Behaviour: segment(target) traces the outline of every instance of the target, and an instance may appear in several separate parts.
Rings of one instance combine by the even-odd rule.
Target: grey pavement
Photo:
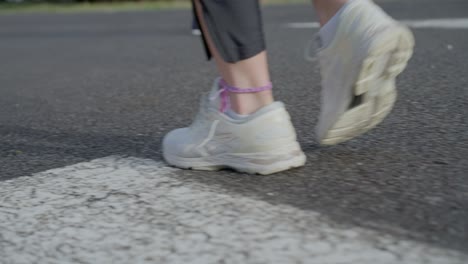
[[[137,263],[256,264],[306,263],[311,264],[398,264],[403,263],[420,264],[465,264],[468,259],[468,255],[372,230],[335,223],[322,214],[286,205],[274,205],[261,200],[227,191],[220,186],[211,186],[189,179],[180,179],[177,175],[180,171],[153,160],[130,157],[126,158],[111,156],[35,174],[31,177],[20,177],[13,180],[0,182],[0,197],[0,257],[1,264],[58,263]]]
[[[435,246],[468,253],[468,79],[467,75],[468,61],[468,29],[414,29],[418,48],[408,68],[398,80],[399,98],[392,114],[372,132],[347,143],[332,147],[319,147],[313,136],[314,127],[319,109],[319,75],[317,65],[303,60],[303,50],[307,42],[314,37],[315,29],[292,29],[285,27],[285,23],[314,21],[313,11],[308,5],[266,7],[264,11],[265,26],[276,97],[288,106],[308,160],[306,167],[266,177],[254,176],[227,171],[209,173],[180,170],[175,177],[182,182],[187,181],[222,189],[227,193],[276,205],[319,213],[339,224],[370,229],[404,238],[428,243]],[[170,11],[73,14],[0,15],[0,179],[7,180],[94,159],[115,155],[161,160],[160,141],[165,132],[188,124],[197,110],[199,93],[207,90],[216,73],[212,65],[204,60],[200,39],[189,34],[190,14],[188,10]],[[468,17],[468,1],[382,1],[382,5],[392,16],[403,20]]]

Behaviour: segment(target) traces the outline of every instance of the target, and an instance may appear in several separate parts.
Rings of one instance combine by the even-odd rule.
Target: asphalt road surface
[[[265,177],[241,174],[230,171],[206,172],[171,170],[161,162],[161,137],[172,129],[188,125],[196,112],[200,93],[207,90],[216,74],[212,64],[205,61],[200,39],[189,34],[190,12],[186,10],[108,13],[0,15],[0,220],[0,256],[0,263],[32,263],[23,251],[26,246],[35,249],[29,255],[40,254],[44,263],[53,263],[47,257],[73,255],[69,262],[93,262],[86,253],[57,242],[53,254],[47,255],[48,245],[35,247],[26,243],[46,241],[66,230],[67,221],[57,221],[40,237],[31,227],[31,221],[42,227],[62,217],[53,205],[84,199],[81,209],[93,208],[88,202],[98,200],[106,209],[106,198],[112,206],[122,205],[122,211],[135,212],[132,216],[113,219],[114,211],[107,212],[108,217],[99,220],[120,226],[152,222],[148,217],[164,209],[178,214],[161,216],[169,233],[154,234],[178,243],[176,238],[194,242],[181,248],[183,252],[206,240],[189,239],[187,225],[172,220],[187,211],[162,204],[165,200],[177,205],[184,203],[198,209],[186,217],[199,219],[218,201],[225,201],[232,215],[228,221],[235,227],[244,216],[256,223],[269,222],[290,227],[272,235],[280,238],[290,231],[292,240],[305,239],[302,235],[321,230],[322,226],[336,225],[360,234],[371,232],[370,237],[391,236],[390,241],[411,241],[410,247],[417,245],[468,255],[468,26],[450,27],[452,19],[468,19],[468,1],[403,0],[398,1],[382,1],[382,7],[397,19],[414,21],[450,19],[446,27],[431,26],[414,28],[417,45],[413,59],[398,80],[399,97],[394,110],[384,122],[369,133],[346,143],[331,147],[319,147],[313,133],[319,109],[320,80],[317,63],[304,60],[304,47],[315,35],[317,28],[291,28],[289,23],[315,22],[312,7],[300,5],[266,7],[264,11],[265,29],[276,98],[287,104],[308,160],[306,167]],[[260,256],[252,255],[234,234],[231,238],[218,229],[212,236],[226,237],[226,243],[241,252],[201,260],[195,263],[214,263],[226,257],[228,263],[250,263],[273,263]],[[133,229],[128,228],[120,238],[125,245],[106,248],[106,253],[125,252],[118,259],[133,262],[146,251],[137,251],[137,243],[162,250],[155,241],[141,242]],[[151,189],[144,189],[146,177],[157,193],[175,193],[164,198],[150,196],[143,202],[128,194],[151,193]],[[179,263],[188,260],[166,258],[176,251],[172,248],[158,256],[149,256],[140,260]],[[302,252],[294,253],[296,263],[328,263],[306,261],[314,259]],[[103,173],[97,169],[105,166],[118,168],[107,172],[106,177],[91,181]],[[89,235],[84,240],[100,241],[102,247],[114,242]],[[220,220],[218,224],[231,235],[237,232]],[[258,208],[267,208],[272,218],[262,218]],[[272,244],[258,252],[281,252]],[[244,212],[238,201],[243,201],[253,207]],[[83,234],[101,232],[98,224]],[[215,211],[205,215],[216,219],[223,211]],[[278,220],[284,214],[290,215],[291,223]],[[144,177],[134,182],[126,182],[127,177]],[[79,217],[69,220],[74,223],[87,223]],[[293,262],[286,253],[281,263]],[[199,250],[225,252],[213,247]],[[156,173],[151,177],[145,174],[152,168]],[[404,255],[400,260],[416,264]],[[179,198],[185,195],[194,198],[189,201]],[[103,252],[100,263],[109,259]],[[309,223],[298,223],[301,219],[310,219]],[[76,172],[85,168],[93,173]],[[85,209],[81,215],[93,215]],[[105,190],[107,195],[100,195],[99,190]],[[147,230],[157,230],[150,224]]]

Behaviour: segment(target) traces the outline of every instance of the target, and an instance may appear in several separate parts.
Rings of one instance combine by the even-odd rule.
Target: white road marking
[[[315,212],[301,210],[287,205],[272,205],[263,201],[230,193],[220,187],[210,186],[199,183],[195,178],[182,180],[177,175],[180,171],[151,160],[132,158],[107,157],[88,162],[0,182],[0,249],[1,263],[175,263],[315,263],[319,264],[336,263],[384,264],[389,263],[438,263],[443,264],[468,263],[468,256],[451,250],[441,249],[422,243],[397,238],[390,235],[360,228],[341,226],[328,221],[326,217]],[[203,176],[201,172],[196,172],[198,178]]]
[[[317,22],[295,22],[291,23],[287,23],[286,26],[286,27],[296,29],[303,29],[316,28],[320,28],[320,24]]]
[[[468,29],[468,18],[458,18],[456,19],[442,19],[420,20],[406,20],[400,21],[403,23],[413,28],[427,28],[448,29]]]
[[[446,29],[468,29],[468,18],[448,18],[446,19],[438,19],[416,20],[401,20],[400,22],[409,26],[413,28],[423,28]],[[286,24],[286,27],[291,28],[298,29],[319,28],[320,24],[316,22],[297,22],[295,23],[290,23]]]

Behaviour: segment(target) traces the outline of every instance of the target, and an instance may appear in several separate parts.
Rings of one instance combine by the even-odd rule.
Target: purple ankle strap
[[[223,88],[230,92],[235,93],[249,93],[260,92],[272,89],[272,85],[273,84],[269,83],[267,85],[259,87],[247,88],[239,88],[232,86],[228,85],[224,79],[220,79],[220,82],[219,82],[222,87]]]
[[[220,79],[219,83],[221,87],[220,92],[221,102],[220,111],[224,113],[227,110],[230,105],[229,94],[229,92],[234,93],[253,93],[260,92],[273,89],[272,88],[272,83],[268,83],[267,85],[259,87],[245,88],[240,88],[228,85],[224,79]]]

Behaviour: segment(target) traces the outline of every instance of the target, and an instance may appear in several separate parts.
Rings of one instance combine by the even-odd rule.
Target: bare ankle
[[[348,1],[349,0],[314,0],[313,2],[317,13],[319,17],[319,19],[321,26],[325,25]]]
[[[274,102],[272,92],[271,90],[267,90],[262,92],[250,93],[231,93],[230,96],[231,106],[232,110],[239,114],[243,115],[247,115],[255,112],[263,107],[268,105]]]

